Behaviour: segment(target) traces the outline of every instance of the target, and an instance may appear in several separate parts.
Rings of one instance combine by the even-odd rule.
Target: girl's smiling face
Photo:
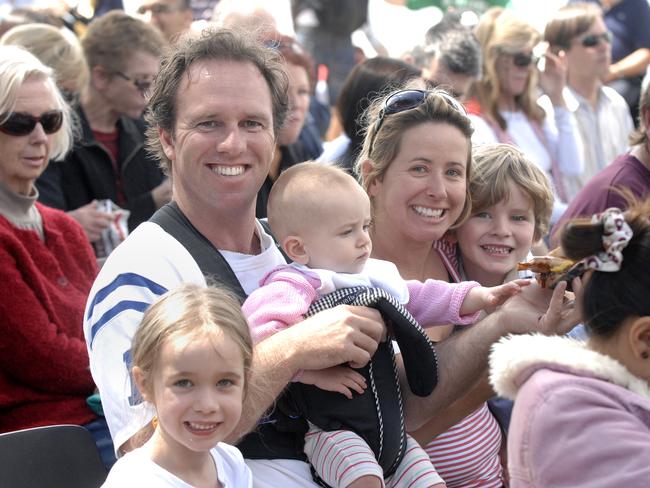
[[[518,262],[524,261],[533,243],[535,228],[535,216],[532,198],[510,180],[508,186],[508,197],[492,206],[473,214],[456,232],[464,268],[468,277],[479,282],[485,286],[492,286],[503,283],[507,275],[516,268]]]
[[[147,376],[135,367],[134,374],[139,388],[146,400],[155,406],[158,419],[158,426],[150,442],[161,461],[207,452],[219,442],[227,438],[236,427],[241,415],[244,392],[245,377],[243,353],[235,341],[224,332],[211,335],[201,333],[166,341],[162,344],[155,367]]]

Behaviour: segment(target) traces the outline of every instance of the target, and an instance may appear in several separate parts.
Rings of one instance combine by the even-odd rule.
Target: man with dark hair
[[[138,10],[139,14],[146,14],[149,22],[160,30],[169,42],[173,42],[181,35],[185,32],[190,29],[193,19],[193,12],[190,0],[145,0]]]
[[[428,63],[423,67],[427,73],[426,77],[431,84],[445,88],[457,98],[462,101],[468,93],[473,82],[480,77],[482,61],[480,44],[470,29],[453,20],[449,19],[443,21],[429,29],[426,35],[426,44],[423,51],[430,57]]]
[[[90,292],[85,315],[84,332],[89,350],[90,364],[116,448],[122,453],[140,444],[152,434],[153,407],[143,402],[129,377],[131,341],[146,308],[165,292],[189,281],[206,287],[208,274],[243,299],[259,286],[261,278],[286,260],[261,222],[255,218],[256,196],[269,171],[279,130],[288,111],[287,80],[280,54],[243,34],[224,29],[204,32],[200,37],[181,39],[162,63],[151,94],[148,114],[150,147],[171,177],[174,199],[141,225],[109,256]],[[321,312],[256,344],[247,395],[240,422],[230,441],[255,429],[238,444],[253,472],[255,488],[315,488],[303,450],[306,422],[283,402],[282,392],[300,370],[318,370],[341,364],[363,367],[373,355],[386,328],[377,310],[364,307],[340,306]],[[528,287],[481,323],[438,346],[439,382],[432,396],[421,398],[405,395],[406,426],[416,427],[461,396],[484,370],[489,346],[503,334],[538,327],[547,299]],[[556,307],[562,296],[556,294]]]

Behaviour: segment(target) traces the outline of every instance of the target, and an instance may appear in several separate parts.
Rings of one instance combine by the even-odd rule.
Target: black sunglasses
[[[538,62],[539,58],[532,53],[517,52],[519,53],[511,54],[513,60],[513,64],[518,67],[527,67]]]
[[[43,113],[39,118],[32,115],[17,112],[5,113],[0,116],[0,120],[6,120],[0,126],[0,131],[6,134],[14,136],[22,136],[30,134],[35,128],[37,123],[41,124],[46,134],[52,134],[56,132],[61,128],[63,120],[63,114],[61,110],[55,110]]]
[[[151,81],[140,80],[134,79],[128,76],[120,71],[116,71],[113,73],[125,80],[130,82],[143,94],[147,93],[152,84]]]
[[[424,103],[429,94],[440,96],[455,110],[465,117],[467,116],[467,112],[464,106],[460,102],[444,91],[439,89],[430,90],[408,89],[398,91],[391,94],[383,101],[377,120],[374,125],[373,133],[369,144],[368,155],[371,155],[375,140],[385,118],[390,115],[413,109]]]
[[[602,42],[610,44],[612,39],[610,32],[605,32],[601,34],[595,34],[589,35],[584,37],[581,41],[582,46],[586,48],[596,47]]]

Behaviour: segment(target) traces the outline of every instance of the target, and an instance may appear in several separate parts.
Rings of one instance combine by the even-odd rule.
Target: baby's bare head
[[[274,184],[270,193],[267,210],[269,224],[274,235],[278,242],[282,243],[287,236],[294,235],[301,236],[317,227],[322,219],[330,214],[331,207],[328,203],[340,198],[347,193],[352,193],[363,191],[355,179],[343,170],[337,167],[310,161],[293,166],[282,173]]]

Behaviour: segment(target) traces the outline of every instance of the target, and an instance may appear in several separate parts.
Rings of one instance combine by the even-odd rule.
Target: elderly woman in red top
[[[102,437],[105,429],[85,401],[94,391],[82,329],[83,305],[97,271],[94,255],[81,227],[64,213],[38,204],[34,182],[45,169],[49,160],[62,157],[71,146],[72,133],[69,109],[58,90],[49,69],[25,50],[11,46],[1,46],[0,52],[0,338],[0,432],[61,423],[86,425],[94,435]]]

